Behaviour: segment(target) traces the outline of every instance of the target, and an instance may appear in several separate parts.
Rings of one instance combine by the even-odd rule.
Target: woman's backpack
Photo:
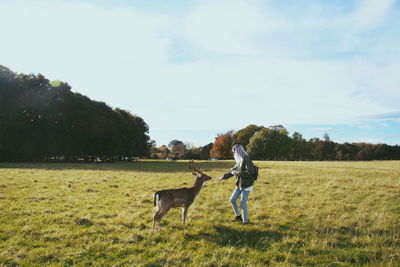
[[[258,166],[253,164],[254,168],[253,169],[253,180],[256,181],[258,177],[259,173],[259,168]]]

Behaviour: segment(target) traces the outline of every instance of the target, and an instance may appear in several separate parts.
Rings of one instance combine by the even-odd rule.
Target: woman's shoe
[[[235,216],[235,218],[230,220],[229,222],[239,222],[237,221],[241,222],[242,220],[242,218],[240,214],[239,216]]]
[[[244,221],[243,220],[242,225],[245,225],[250,224],[250,221]]]

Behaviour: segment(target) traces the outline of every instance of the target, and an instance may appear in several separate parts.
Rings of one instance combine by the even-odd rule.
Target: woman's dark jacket
[[[231,172],[236,170],[238,172],[236,175],[237,180],[236,181],[236,186],[242,189],[248,188],[254,184],[254,166],[249,156],[245,155],[243,159],[239,164],[237,162],[236,164],[229,172],[223,175],[223,179],[228,179],[233,176],[234,176]]]

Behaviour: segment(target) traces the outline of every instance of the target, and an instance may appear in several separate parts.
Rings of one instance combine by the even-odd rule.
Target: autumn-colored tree
[[[163,145],[157,149],[159,149],[159,158],[163,158],[164,159],[168,157],[170,153],[170,151],[167,146]]]
[[[175,156],[183,157],[187,152],[187,148],[185,144],[182,141],[178,140],[172,140],[168,145],[168,147],[173,155],[171,156],[177,157]]]
[[[232,158],[232,154],[233,136],[233,131],[231,130],[224,134],[218,134],[217,136],[210,152],[212,158],[223,159],[228,159]]]

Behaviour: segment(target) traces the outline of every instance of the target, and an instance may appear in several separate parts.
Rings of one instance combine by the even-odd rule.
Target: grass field
[[[234,188],[234,179],[216,183],[212,180],[206,184],[189,210],[189,224],[185,231],[181,227],[181,209],[171,210],[163,219],[160,232],[151,233],[153,206],[153,192],[162,189],[192,186],[194,179],[185,162],[140,161],[129,163],[99,164],[22,164],[0,163],[0,265],[9,266],[125,265],[138,266],[261,266],[265,265],[298,266],[346,266],[350,265],[391,266],[400,266],[400,161],[356,162],[259,162],[261,175],[249,197],[249,213],[252,224],[243,226],[227,221],[234,216],[228,199]],[[198,162],[197,166],[205,168],[205,173],[217,179],[233,165],[233,161]]]

